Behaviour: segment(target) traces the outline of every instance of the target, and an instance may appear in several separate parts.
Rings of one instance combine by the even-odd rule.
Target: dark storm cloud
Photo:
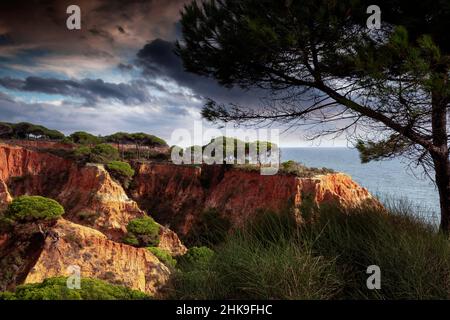
[[[188,0],[79,0],[75,1],[67,0],[36,0],[30,1],[17,0],[13,1],[0,1],[0,57],[7,57],[12,59],[15,67],[23,65],[20,60],[15,60],[15,56],[20,56],[23,51],[38,48],[50,52],[49,57],[45,57],[45,65],[49,71],[59,71],[65,60],[60,57],[66,57],[75,63],[86,57],[92,62],[89,66],[94,62],[103,67],[109,66],[114,67],[125,57],[138,50],[148,41],[160,37],[167,39],[175,39],[175,31],[174,24],[179,20],[179,11]],[[66,26],[67,15],[66,10],[70,4],[77,4],[81,10],[81,30],[68,30]],[[64,69],[71,69],[65,74],[73,75],[77,73],[83,73],[82,66],[72,63],[64,65]],[[34,62],[39,65],[43,57],[37,57]],[[58,55],[57,60],[51,58]]]
[[[119,70],[124,71],[129,71],[133,69],[135,67],[131,64],[119,63],[117,66]]]
[[[12,38],[10,34],[0,34],[0,46],[9,45],[13,44],[13,42]]]
[[[253,105],[259,103],[259,97],[263,95],[263,92],[259,91],[248,92],[237,88],[230,89],[222,87],[213,79],[196,75],[185,71],[181,59],[174,53],[175,47],[174,43],[160,39],[156,39],[143,47],[137,54],[137,65],[142,68],[144,76],[149,77],[165,77],[173,80],[182,86],[190,88],[201,97],[206,97],[225,102],[230,102],[244,104],[249,104]]]
[[[147,102],[151,100],[145,84],[139,81],[134,81],[130,84],[122,83],[109,83],[99,79],[63,80],[51,78],[32,77],[28,77],[24,80],[12,78],[0,78],[0,85],[7,89],[20,91],[62,95],[70,97],[83,98],[88,104],[94,104],[101,99],[109,99],[116,100],[129,105]]]

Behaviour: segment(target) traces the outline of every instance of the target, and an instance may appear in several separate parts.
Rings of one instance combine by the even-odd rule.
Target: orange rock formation
[[[133,197],[141,206],[151,211],[160,222],[168,224],[170,228],[182,234],[188,233],[191,227],[204,209],[215,208],[237,227],[261,210],[269,210],[275,212],[280,212],[286,209],[293,210],[301,220],[301,207],[308,201],[310,205],[335,204],[347,207],[356,207],[367,203],[379,205],[377,200],[364,188],[355,183],[349,176],[341,173],[331,174],[306,178],[301,178],[291,175],[281,175],[266,176],[260,175],[259,171],[249,171],[238,169],[223,170],[221,166],[200,167],[171,165],[158,163],[134,164],[137,174],[134,181],[134,187],[131,193]]]

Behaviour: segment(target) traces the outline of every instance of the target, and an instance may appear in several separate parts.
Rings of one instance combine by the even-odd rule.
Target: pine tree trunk
[[[431,153],[435,171],[435,182],[439,193],[441,216],[440,230],[446,234],[450,234],[450,168],[447,123],[447,107],[449,100],[446,94],[442,94],[442,88],[446,88],[448,84],[447,70],[444,72],[439,72],[436,77],[435,82],[437,90],[432,93],[432,131],[433,145],[438,148],[438,151]]]
[[[435,180],[436,184],[439,194],[441,215],[440,230],[446,234],[450,234],[450,163],[448,159],[442,158],[437,159],[433,159],[435,168]]]

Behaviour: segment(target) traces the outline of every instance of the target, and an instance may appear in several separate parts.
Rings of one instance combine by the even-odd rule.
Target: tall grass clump
[[[450,255],[449,240],[443,235],[438,233],[434,225],[430,224],[421,218],[413,215],[407,210],[407,206],[400,204],[386,211],[372,208],[359,209],[345,212],[334,208],[322,208],[319,219],[313,223],[304,226],[299,234],[305,243],[309,243],[313,254],[336,259],[343,286],[339,297],[349,299],[449,299],[450,287],[449,288]],[[366,272],[368,265],[376,265],[380,267],[381,273],[381,290],[367,290],[366,281],[369,276]]]
[[[450,291],[449,273],[450,269],[450,251],[448,239],[438,232],[434,225],[412,214],[407,206],[401,204],[390,208],[365,208],[345,210],[334,207],[321,207],[318,215],[308,223],[298,226],[288,214],[266,213],[251,221],[246,227],[229,234],[223,242],[213,247],[215,254],[208,264],[191,265],[175,275],[173,298],[186,299],[448,299]],[[371,290],[367,289],[367,267],[375,264],[381,268],[381,290]]]
[[[173,298],[186,299],[329,299],[336,295],[340,285],[336,270],[335,260],[317,256],[312,256],[310,251],[296,237],[296,227],[287,217],[268,214],[260,218],[246,228],[235,232],[228,237],[222,244],[215,247],[216,253],[209,263],[185,266],[185,271],[181,271],[175,276]]]

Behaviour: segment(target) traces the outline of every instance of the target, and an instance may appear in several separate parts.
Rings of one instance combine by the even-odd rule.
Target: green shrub
[[[92,150],[90,147],[86,146],[80,146],[73,151],[74,156],[79,159],[82,160],[88,160]]]
[[[106,167],[107,169],[113,177],[121,183],[123,187],[127,189],[129,186],[132,178],[135,172],[128,163],[120,161],[112,161],[108,163]]]
[[[125,235],[123,239],[122,238],[123,243],[133,246],[137,246],[136,247],[140,245],[140,243],[137,237],[133,234],[129,234]]]
[[[50,220],[59,218],[60,216],[64,214],[64,208],[55,200],[39,196],[20,196],[12,201],[8,208],[6,212],[6,217],[16,221],[24,222],[28,221],[39,220]]]
[[[99,144],[97,145],[91,149],[90,157],[90,161],[92,162],[99,163],[107,163],[115,160],[119,160],[119,151],[114,147],[108,144]]]
[[[288,174],[295,175],[299,177],[311,177],[317,175],[321,175],[325,174],[334,173],[334,170],[326,168],[319,168],[307,167],[304,165],[300,163],[296,162],[292,160],[288,160],[288,161],[281,163],[280,167],[279,172],[283,174]]]
[[[128,234],[125,236],[124,241],[135,246],[145,247],[152,246],[157,246],[159,243],[160,226],[149,216],[145,216],[145,217],[133,219],[128,223],[127,228]]]
[[[130,164],[125,162],[119,161],[112,161],[107,164],[107,169],[119,175],[126,177],[131,177],[134,175],[135,171],[131,168]]]
[[[144,293],[121,286],[117,285],[113,285],[97,279],[91,279],[87,278],[81,279],[81,289],[69,289],[66,284],[67,278],[63,277],[47,278],[41,283],[37,283],[21,285],[17,287],[14,293],[7,292],[0,295],[0,300],[136,300],[149,299],[149,297]]]
[[[98,144],[102,142],[102,139],[89,133],[82,131],[78,131],[73,133],[69,136],[71,140],[75,143],[87,145],[93,145]]]
[[[190,269],[200,268],[209,264],[214,256],[214,251],[206,246],[202,246],[200,247],[193,247],[189,248],[187,252],[182,256],[179,257],[178,260],[181,268],[185,270]]]
[[[157,247],[148,247],[147,249],[153,254],[163,263],[167,266],[171,268],[175,268],[176,264],[177,264],[177,260],[174,259],[168,251]]]
[[[60,141],[63,145],[64,144],[72,146],[74,145],[74,142],[69,137],[65,137]]]

